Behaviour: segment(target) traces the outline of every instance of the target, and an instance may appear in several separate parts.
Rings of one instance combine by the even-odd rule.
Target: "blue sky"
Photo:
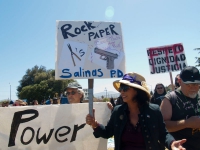
[[[10,84],[11,86],[11,99],[17,100],[16,89],[22,77],[28,68],[31,68],[36,65],[40,66],[44,66],[48,69],[55,69],[56,33],[56,20],[83,21],[106,21],[121,22],[123,35],[126,60],[126,72],[136,72],[141,74],[145,77],[149,87],[153,89],[156,83],[161,82],[165,85],[170,85],[170,80],[169,73],[151,75],[150,73],[146,51],[147,48],[178,43],[183,43],[187,60],[187,64],[191,66],[195,66],[195,57],[199,56],[198,51],[194,51],[193,49],[200,46],[200,12],[199,8],[200,4],[200,0],[176,0],[178,1],[170,0],[166,1],[162,0],[125,0],[121,1],[111,0],[84,0],[86,1],[76,0],[71,1],[63,0],[34,0],[30,1],[24,0],[8,0],[10,1],[0,0],[0,21],[1,19],[0,30],[0,100],[10,98]],[[111,83],[116,79],[94,79],[94,93],[103,92],[105,88],[109,91],[115,91]],[[85,88],[87,88],[88,79],[82,79],[77,81]],[[112,8],[110,12],[106,15],[106,8]],[[172,72],[173,79],[179,72]]]

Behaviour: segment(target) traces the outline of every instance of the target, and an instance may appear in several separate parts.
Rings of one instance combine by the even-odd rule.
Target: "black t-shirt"
[[[165,96],[166,95],[160,95],[156,97],[154,95],[151,99],[151,103],[156,104],[160,106],[161,103]]]
[[[176,121],[189,118],[192,116],[200,116],[200,98],[199,93],[196,98],[193,99],[185,96],[183,94],[180,90],[180,88],[178,88],[175,92],[176,96],[175,97],[175,103],[173,103],[174,99],[171,95],[171,92],[167,94],[166,95],[165,97],[170,100],[170,101],[172,105],[172,115],[171,119],[172,121]],[[200,129],[185,128],[185,129],[180,130],[175,132],[171,132],[171,133],[174,137],[176,140],[185,139],[183,138],[187,139],[186,143],[182,145],[188,150],[200,150]]]

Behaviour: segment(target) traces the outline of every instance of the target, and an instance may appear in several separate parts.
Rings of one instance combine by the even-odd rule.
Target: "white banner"
[[[169,72],[180,71],[187,66],[186,57],[184,52],[184,48],[181,42],[177,44],[168,45],[157,47],[152,47],[147,49],[148,60],[151,74],[156,74]]]
[[[55,79],[83,79],[106,78],[118,78],[122,77],[125,70],[125,57],[124,50],[122,33],[121,28],[121,24],[117,22],[105,22],[83,21],[57,21],[56,52],[56,60]]]
[[[89,125],[85,124],[85,118],[88,113],[88,103],[81,104],[74,104],[52,105],[28,106],[2,107],[0,107],[0,150],[107,150],[107,140],[100,138],[95,138],[93,135],[93,129]],[[95,116],[99,123],[106,124],[109,119],[111,113],[108,108],[106,103],[100,102],[102,103],[94,103],[95,112]]]

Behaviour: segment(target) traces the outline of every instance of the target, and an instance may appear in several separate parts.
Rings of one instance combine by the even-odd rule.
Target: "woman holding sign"
[[[164,145],[169,149],[176,150],[186,150],[181,146],[186,140],[186,139],[175,141],[173,137],[169,134],[165,127],[165,122],[164,124],[163,118],[158,105],[151,104],[149,103],[150,99],[150,94],[145,81],[144,77],[136,73],[129,73],[124,75],[122,80],[118,80],[113,82],[113,86],[114,86],[116,90],[120,92],[124,102],[124,104],[116,106],[113,111],[109,121],[106,126],[102,125],[95,120],[95,111],[94,113],[94,117],[88,114],[86,117],[86,123],[91,126],[94,130],[94,135],[97,139],[98,137],[109,138],[114,135],[115,145],[115,150],[133,150],[131,149],[138,150],[159,150],[160,143]]]

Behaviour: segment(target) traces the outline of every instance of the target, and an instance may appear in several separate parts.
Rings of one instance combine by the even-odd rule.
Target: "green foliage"
[[[200,67],[200,57],[195,57],[197,65],[196,66],[196,67]],[[200,48],[196,48],[193,50],[198,50],[199,51],[200,49]],[[200,53],[200,52],[197,52],[199,53]]]
[[[109,102],[109,98],[103,98],[103,102]]]
[[[168,87],[170,86],[165,86],[166,92],[170,91],[172,90]]]
[[[55,93],[58,93],[59,96],[64,90],[68,84],[69,83],[74,81],[73,79],[65,80],[55,80],[55,70],[45,70],[47,69],[43,66],[38,67],[37,65],[31,69],[27,69],[26,73],[19,82],[20,84],[17,89],[18,93],[17,94],[20,100],[21,99],[27,99],[28,102],[30,102],[37,99],[40,104],[43,99],[48,99],[49,97],[53,98],[55,95]]]

